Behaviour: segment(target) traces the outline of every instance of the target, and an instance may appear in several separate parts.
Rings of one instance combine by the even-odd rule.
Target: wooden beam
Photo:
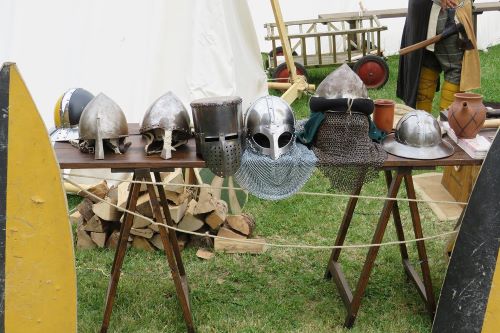
[[[275,19],[279,34],[282,45],[283,52],[286,61],[287,67],[291,76],[292,82],[294,82],[297,78],[296,68],[294,62],[288,36],[288,32],[284,23],[282,14],[281,9],[279,4],[279,0],[271,0],[271,3]]]

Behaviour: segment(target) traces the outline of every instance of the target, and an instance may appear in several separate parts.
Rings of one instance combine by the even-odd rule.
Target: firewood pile
[[[242,243],[235,240],[252,238],[255,228],[255,220],[247,214],[229,215],[227,203],[216,196],[217,192],[207,186],[203,188],[184,186],[184,177],[181,169],[177,169],[173,172],[161,174],[172,220],[177,228],[188,231],[221,236],[228,239],[215,239],[205,236],[189,235],[177,231],[180,249],[188,245],[200,248],[198,255],[203,258],[210,256],[210,249],[217,251],[232,253],[261,253],[265,250],[264,240],[256,239],[260,244]],[[119,209],[82,192],[78,194],[85,198],[78,206],[76,211],[70,215],[71,222],[77,225],[76,238],[76,248],[81,249],[106,248],[114,249],[118,246],[120,226],[125,216]],[[131,234],[128,240],[129,247],[150,251],[163,250],[158,226],[143,218],[134,216]],[[107,182],[103,182],[87,190],[95,195],[120,207],[126,208],[129,192],[130,182],[122,182],[118,186],[108,187]],[[153,220],[154,216],[146,185],[142,183],[137,205],[136,212]]]

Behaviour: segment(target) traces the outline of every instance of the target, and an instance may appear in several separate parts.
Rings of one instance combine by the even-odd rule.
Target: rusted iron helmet
[[[146,140],[145,150],[147,155],[159,153],[163,159],[170,159],[172,150],[181,145],[187,142],[191,134],[190,128],[189,124],[190,120],[188,112],[177,96],[173,92],[168,92],[159,98],[149,107],[144,116],[140,130],[140,132]]]

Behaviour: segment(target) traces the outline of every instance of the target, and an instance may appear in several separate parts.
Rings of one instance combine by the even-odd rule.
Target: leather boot
[[[417,95],[417,99],[416,108],[419,110],[424,110],[428,112],[432,112],[432,107],[433,101],[437,86],[439,75],[439,73],[431,69],[426,67],[422,67],[421,72],[418,89]]]
[[[446,109],[453,103],[454,99],[454,94],[460,92],[460,86],[456,84],[451,83],[447,81],[444,81],[444,82],[441,89],[440,110],[442,110]]]

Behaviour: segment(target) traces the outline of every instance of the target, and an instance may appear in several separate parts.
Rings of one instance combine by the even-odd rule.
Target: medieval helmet
[[[348,98],[352,99],[361,98],[368,98],[368,92],[366,86],[356,73],[346,64],[344,64],[328,75],[320,84],[316,90],[316,94],[315,96],[332,99],[341,98]]]
[[[74,88],[68,90],[63,94],[61,95],[56,104],[54,110],[54,119],[55,129],[51,131],[50,136],[52,141],[65,141],[78,139],[78,126],[81,115],[85,107],[95,96],[83,88]]]
[[[258,152],[264,155],[268,155],[275,160],[285,153],[290,150],[295,139],[295,120],[293,112],[290,106],[281,98],[274,96],[265,96],[258,99],[251,105],[247,111],[245,119],[245,127],[247,132],[247,136],[253,148]]]
[[[241,105],[242,101],[241,97],[231,96],[226,97],[219,97],[205,98],[196,100],[191,103],[195,133],[195,137],[197,153],[201,155],[206,162],[207,167],[215,174],[220,177],[232,176],[239,169],[243,147],[243,133]]]
[[[125,144],[125,139],[128,135],[128,127],[125,115],[121,109],[114,101],[104,94],[100,93],[90,102],[86,106],[81,116],[79,124],[79,137],[81,150],[95,151],[95,159],[104,159],[103,143],[118,154],[124,153],[130,144]]]
[[[190,119],[187,110],[177,96],[173,92],[168,92],[159,98],[149,107],[144,116],[140,130],[140,132],[146,138],[147,142],[145,149],[147,155],[151,155],[157,153],[161,153],[161,158],[166,159],[171,158],[171,151],[188,140],[190,136]]]
[[[389,153],[401,157],[415,159],[436,159],[448,157],[454,153],[454,149],[449,143],[442,140],[442,136],[441,129],[437,120],[428,113],[424,111],[416,110],[408,113],[399,120],[394,133],[385,138],[382,144],[384,149]]]

